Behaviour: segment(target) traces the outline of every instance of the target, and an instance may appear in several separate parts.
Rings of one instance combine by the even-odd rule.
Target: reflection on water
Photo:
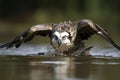
[[[119,73],[120,75],[120,59],[115,59],[117,58],[112,59],[108,58],[103,58],[85,57],[49,57],[31,56],[1,56],[0,59],[0,79],[3,80],[119,80],[120,78]]]
[[[29,45],[30,46],[23,46],[23,47],[18,49],[14,49],[14,48],[9,50],[1,49],[0,52],[1,56],[0,57],[0,79],[3,80],[120,80],[120,75],[119,77],[120,71],[120,52],[114,49],[109,49],[95,48],[91,50],[91,52],[93,56],[91,57],[82,57],[84,56],[78,57],[62,57],[58,56],[54,57],[46,56],[36,56],[38,55],[27,56],[27,54],[35,54],[39,52],[46,52],[49,50],[51,50],[51,47],[47,47],[35,46],[34,47]]]

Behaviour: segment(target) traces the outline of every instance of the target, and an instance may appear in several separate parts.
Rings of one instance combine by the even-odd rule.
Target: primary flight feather
[[[80,20],[75,22],[67,21],[69,22],[63,22],[56,24],[43,24],[35,25],[31,27],[24,32],[15,37],[13,40],[7,43],[0,46],[0,48],[2,48],[6,47],[7,49],[15,46],[17,48],[23,43],[27,42],[34,38],[34,37],[39,35],[40,36],[49,37],[50,39],[51,44],[53,47],[57,52],[58,53],[64,55],[71,55],[75,53],[73,52],[77,52],[81,54],[83,54],[82,52],[84,52],[86,56],[87,49],[88,50],[84,45],[83,39],[84,40],[85,40],[89,39],[92,35],[97,34],[104,38],[106,40],[112,45],[119,50],[120,50],[120,48],[110,37],[106,31],[107,30],[105,30],[97,24],[92,21],[87,19],[82,19],[84,20]],[[77,51],[81,51],[79,52]]]

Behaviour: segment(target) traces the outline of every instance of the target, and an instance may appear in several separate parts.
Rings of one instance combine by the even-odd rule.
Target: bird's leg
[[[88,46],[90,47],[86,47],[80,51],[75,53],[73,56],[90,56],[91,55],[89,51],[90,51],[91,48],[93,48],[93,46]]]
[[[91,55],[89,51],[90,51],[91,48],[93,48],[93,46],[91,46],[84,48],[80,53],[80,55],[82,55],[85,56],[83,55],[87,56]]]

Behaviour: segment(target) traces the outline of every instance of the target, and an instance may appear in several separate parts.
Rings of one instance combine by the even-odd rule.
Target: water
[[[51,56],[41,56],[33,55],[29,56],[28,54],[36,54],[39,52],[45,52],[53,50],[52,47],[46,45],[44,46],[28,45],[24,45],[18,49],[12,48],[14,49],[5,50],[7,49],[0,49],[0,79],[3,80],[120,80],[120,51],[117,50],[112,48],[106,48],[96,47],[91,50],[91,54],[94,56],[85,57],[83,56],[77,57],[69,57],[55,56],[57,57]]]

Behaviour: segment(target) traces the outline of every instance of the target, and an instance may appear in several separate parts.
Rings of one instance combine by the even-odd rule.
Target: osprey
[[[15,46],[17,48],[23,43],[24,43],[31,40],[32,38],[33,40],[33,37],[38,35],[46,37],[47,35],[50,39],[51,44],[53,47],[57,52],[56,54],[65,55],[76,55],[76,52],[80,54],[77,55],[80,55],[84,53],[84,55],[89,55],[89,53],[88,52],[91,47],[88,47],[86,48],[83,41],[89,39],[93,34],[97,34],[104,38],[106,40],[116,48],[119,50],[120,50],[120,47],[111,39],[106,31],[107,30],[105,30],[97,24],[92,21],[87,19],[82,19],[84,20],[80,20],[75,22],[67,21],[69,22],[63,22],[56,24],[53,23],[49,24],[43,24],[35,25],[28,29],[24,32],[17,36],[11,41],[7,43],[0,46],[0,48],[2,48],[6,47],[7,49]]]

